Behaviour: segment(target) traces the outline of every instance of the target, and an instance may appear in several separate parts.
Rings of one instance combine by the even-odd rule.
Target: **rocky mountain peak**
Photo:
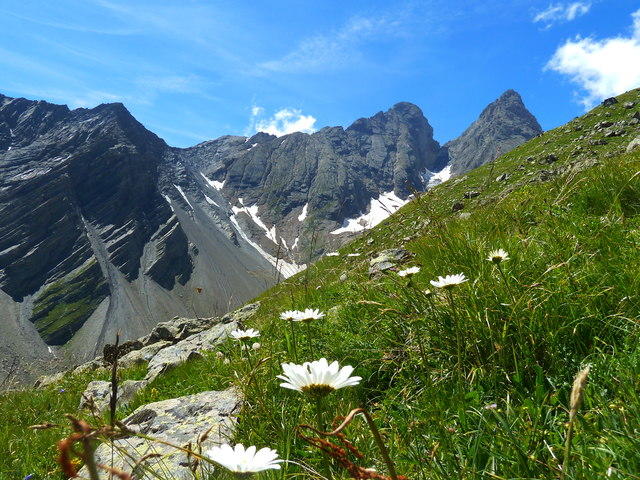
[[[390,127],[396,129],[401,124],[412,127],[419,128],[424,128],[428,131],[433,131],[422,111],[418,106],[408,102],[401,102],[396,104],[385,112],[380,111],[371,117],[365,118],[361,118],[352,123],[346,130],[349,131],[367,134],[379,133]]]
[[[486,107],[479,116],[460,137],[445,144],[439,154],[439,160],[444,164],[450,164],[452,175],[459,175],[493,160],[502,154],[507,152],[543,132],[536,119],[525,106],[520,95],[514,89],[506,91],[497,99]]]

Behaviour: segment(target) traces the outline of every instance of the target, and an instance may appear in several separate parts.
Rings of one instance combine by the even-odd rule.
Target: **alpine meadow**
[[[611,99],[564,125],[539,135],[492,161],[422,192],[415,191],[411,200],[381,223],[269,289],[235,312],[211,318],[178,319],[158,324],[145,339],[117,344],[114,340],[102,359],[41,382],[39,387],[5,392],[0,399],[0,451],[8,453],[0,462],[1,479],[70,477],[138,479],[211,478],[261,478],[482,479],[640,479],[640,275],[640,88]]]

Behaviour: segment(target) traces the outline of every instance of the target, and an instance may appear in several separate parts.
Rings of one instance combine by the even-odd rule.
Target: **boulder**
[[[638,136],[627,145],[626,151],[629,152],[640,149],[640,136]]]
[[[618,100],[614,97],[613,97],[605,99],[602,103],[602,105],[606,107],[612,106],[618,103]]]
[[[464,204],[461,202],[454,202],[452,205],[452,211],[455,212],[462,210],[464,208]]]
[[[623,108],[628,109],[630,109],[634,107],[635,105],[635,103],[633,102],[626,102],[623,104]]]
[[[396,263],[401,261],[407,258],[411,255],[409,251],[399,248],[395,248],[382,251],[379,255],[370,261],[369,275],[370,275],[384,271],[394,267]]]
[[[163,340],[144,347],[138,350],[134,350],[121,357],[118,362],[119,368],[127,368],[150,361],[159,351],[173,344],[171,341]]]
[[[175,317],[168,321],[158,323],[149,334],[141,339],[141,346],[147,346],[160,341],[169,341],[174,343],[204,330],[210,326],[213,320],[212,318],[183,318]]]
[[[59,382],[68,374],[65,372],[60,372],[52,375],[42,376],[35,382],[34,387],[37,388],[44,388]]]
[[[72,370],[72,374],[77,375],[96,371],[100,369],[104,369],[105,367],[102,357],[98,357],[88,362],[81,364],[77,366]]]
[[[193,467],[197,472],[196,478],[207,478],[213,471],[213,466],[207,463],[195,467],[193,461],[185,452],[167,445],[137,437],[135,433],[143,434],[180,447],[201,448],[203,453],[211,447],[227,442],[234,430],[237,413],[242,399],[237,389],[230,389],[223,391],[212,391],[156,402],[139,407],[129,416],[123,420],[123,424],[134,433],[129,437],[115,440],[113,450],[110,443],[104,443],[95,450],[95,463],[108,465],[134,475],[135,480],[148,480],[160,478],[170,478],[174,480],[190,480],[194,478]],[[84,478],[89,478],[85,467],[79,474]],[[100,479],[109,479],[109,474],[101,471]],[[158,454],[147,458],[138,465],[140,459],[151,454]],[[199,443],[203,435],[208,432],[207,438],[203,442]]]
[[[93,409],[98,413],[102,413],[108,410],[111,396],[111,383],[108,381],[93,381],[89,383],[82,396],[79,407],[81,409]],[[147,382],[141,381],[127,380],[118,385],[117,407],[127,404],[132,400],[137,392],[145,386]]]
[[[148,370],[145,380],[150,382],[162,373],[190,359],[198,358],[203,352],[211,350],[228,338],[230,332],[239,326],[235,320],[230,323],[219,323],[204,331],[191,336],[175,344],[162,349],[149,361]]]
[[[220,320],[221,323],[225,323],[236,322],[241,324],[256,313],[260,305],[260,302],[256,302],[254,303],[248,304],[238,309],[223,316]]]
[[[606,138],[615,137],[621,136],[625,134],[625,130],[623,129],[611,129],[606,131],[604,135]]]

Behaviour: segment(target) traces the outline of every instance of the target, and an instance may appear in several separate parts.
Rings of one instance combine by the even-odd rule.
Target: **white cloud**
[[[388,14],[377,17],[353,17],[348,22],[338,29],[328,33],[315,35],[302,40],[297,46],[282,58],[261,63],[258,67],[262,70],[292,73],[302,73],[323,72],[329,70],[336,70],[351,65],[360,61],[361,57],[360,47],[365,42],[372,39],[378,40],[385,37],[403,35],[404,33],[402,27],[404,21],[401,14],[394,15]]]
[[[316,118],[311,115],[304,115],[301,110],[297,109],[284,108],[277,111],[273,116],[265,118],[264,115],[265,111],[263,107],[253,105],[251,109],[251,117],[249,126],[245,132],[246,136],[258,132],[263,132],[278,136],[280,136],[295,132],[312,133],[317,130],[315,129]]]
[[[585,92],[581,99],[581,103],[588,109],[592,107],[596,102],[608,97],[618,95],[626,91],[640,86],[640,9],[632,14],[633,22],[632,32],[630,36],[620,36],[599,40],[579,37],[566,41],[564,45],[558,48],[545,68],[550,69],[570,77],[571,81],[580,86]]]
[[[542,22],[548,27],[556,23],[572,21],[578,17],[586,14],[590,11],[592,4],[591,2],[586,2],[576,1],[578,2],[566,3],[550,4],[548,8],[540,12],[534,16],[533,20],[535,23]]]

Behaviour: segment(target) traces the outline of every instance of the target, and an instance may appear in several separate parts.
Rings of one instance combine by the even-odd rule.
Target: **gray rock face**
[[[387,111],[378,113],[370,118],[361,118],[345,129],[341,127],[326,127],[312,134],[294,133],[280,137],[259,133],[250,138],[228,136],[187,149],[173,151],[175,158],[170,177],[181,176],[182,187],[221,205],[227,205],[227,218],[232,218],[237,241],[245,237],[257,244],[269,255],[297,264],[307,263],[309,258],[314,258],[331,244],[340,245],[345,239],[329,234],[341,226],[344,220],[368,212],[372,201],[385,192],[391,192],[405,200],[412,190],[424,190],[425,186],[422,176],[426,170],[435,170],[439,144],[433,140],[433,130],[419,108],[411,103],[399,103]],[[317,248],[312,252],[307,248],[313,235]]]
[[[182,447],[197,448],[199,439],[208,431],[208,438],[199,445],[203,451],[227,441],[233,432],[241,399],[237,390],[230,389],[225,391],[211,391],[149,404],[137,409],[122,422],[131,430]],[[190,467],[193,459],[188,458],[187,454],[167,445],[132,436],[115,441],[113,466],[128,473],[134,473],[138,480],[157,479],[159,474],[164,478],[180,480],[190,480],[194,478]],[[112,449],[109,444],[101,444],[95,452],[96,463],[111,465]],[[204,478],[213,471],[210,464],[199,465],[197,472]],[[140,465],[136,465],[136,461],[150,454],[159,454],[149,458]],[[103,471],[100,478],[108,479],[110,475]],[[84,468],[79,474],[87,479],[87,472]],[[132,471],[137,466],[137,472]]]
[[[451,164],[451,175],[460,175],[491,161],[541,133],[542,129],[535,118],[526,108],[519,94],[512,90],[508,90],[502,96],[485,108],[478,119],[458,138],[445,144],[439,154],[439,161],[443,164]]]
[[[122,341],[147,334],[158,320],[189,313],[209,316],[222,313],[256,295],[272,282],[271,265],[253,247],[236,245],[221,227],[197,219],[173,197],[182,197],[172,184],[170,196],[164,192],[166,163],[171,161],[170,147],[134,119],[122,104],[101,105],[93,109],[73,109],[44,102],[0,96],[0,317],[0,378],[12,368],[28,376],[28,370],[39,373],[60,369],[95,356],[120,331]],[[57,347],[64,346],[65,355],[56,355]]]

